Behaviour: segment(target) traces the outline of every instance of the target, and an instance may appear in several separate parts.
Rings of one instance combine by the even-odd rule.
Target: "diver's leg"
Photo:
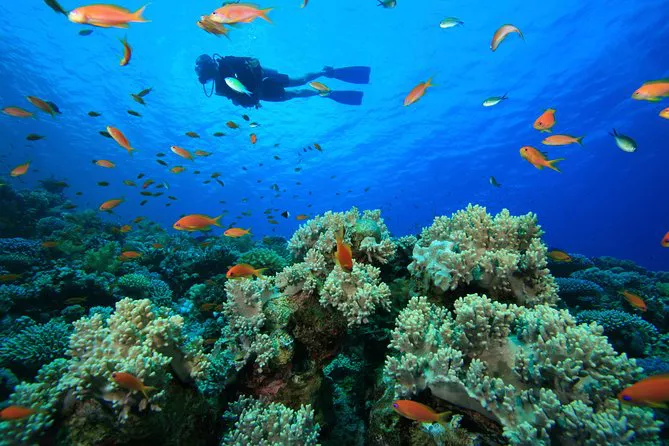
[[[286,91],[284,97],[286,98],[283,100],[288,100],[296,98],[304,98],[308,97],[317,96],[321,93],[315,90],[308,90],[302,89],[304,90],[294,90]]]
[[[296,78],[292,78],[287,75],[280,73],[276,70],[263,68],[263,75],[265,78],[269,78],[279,83],[286,88],[304,85],[316,79],[325,75],[326,71],[319,72],[315,73],[308,73],[301,77]]]

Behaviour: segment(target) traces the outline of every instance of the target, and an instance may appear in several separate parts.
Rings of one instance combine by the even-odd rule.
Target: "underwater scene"
[[[394,446],[656,446],[669,444],[669,60],[669,8],[666,0],[623,1],[289,0],[246,2],[112,0],[115,4],[88,4],[79,0],[11,0],[2,3],[0,90],[0,446],[253,446],[257,445]]]

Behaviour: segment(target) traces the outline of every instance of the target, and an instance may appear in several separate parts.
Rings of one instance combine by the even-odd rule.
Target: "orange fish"
[[[148,396],[147,392],[152,391],[157,389],[155,387],[147,386],[139,379],[133,375],[129,373],[121,372],[112,372],[112,378],[116,383],[116,384],[125,389],[130,390],[141,392],[148,401]]]
[[[645,83],[632,94],[632,98],[638,100],[644,100],[654,102],[659,102],[663,98],[669,97],[669,79],[659,79],[661,80],[650,81]]]
[[[119,130],[111,126],[107,126],[107,131],[118,144],[129,152],[130,156],[135,149],[131,147],[129,142],[123,133]]]
[[[211,226],[216,226],[221,227],[220,222],[222,215],[214,218],[201,214],[191,214],[183,217],[173,224],[173,228],[177,230],[190,232],[199,231],[207,231],[211,230]]]
[[[240,127],[235,123],[232,121],[228,121],[226,124],[226,126],[232,129],[236,129]]]
[[[142,253],[135,251],[123,251],[119,257],[118,258],[119,260],[124,261],[136,259],[141,257]]]
[[[36,107],[44,112],[49,114],[53,117],[55,117],[55,111],[51,105],[45,101],[41,99],[34,96],[26,96],[27,100]]]
[[[150,179],[144,182],[142,186],[142,189],[146,189],[151,185],[155,183],[156,182]]]
[[[343,238],[344,234],[343,227],[338,232],[336,236],[336,251],[335,258],[338,265],[342,268],[349,271],[352,269],[353,265],[352,254],[352,250],[350,245],[343,242]]]
[[[207,338],[209,339],[205,339],[203,342],[204,345],[211,345],[216,343],[217,342],[219,338]]]
[[[257,135],[255,134],[251,134],[250,136],[250,140],[252,144],[256,144],[257,140]]]
[[[534,121],[533,128],[542,132],[551,132],[552,127],[556,124],[555,114],[556,110],[555,109],[549,108],[539,117]]]
[[[129,225],[124,225],[120,227],[119,231],[122,233],[126,233],[131,231],[132,229],[133,228]]]
[[[17,166],[13,169],[11,170],[10,175],[12,177],[18,177],[23,175],[26,174],[30,166],[30,161],[26,162]]]
[[[494,52],[505,38],[511,33],[515,33],[519,34],[520,38],[524,41],[524,37],[522,33],[518,28],[514,26],[509,24],[505,24],[498,29],[494,34],[491,42],[490,49]]]
[[[225,230],[224,235],[228,237],[235,238],[241,237],[246,235],[250,235],[250,228],[248,229],[236,228],[230,228],[230,229]]]
[[[109,168],[113,168],[117,166],[112,162],[107,160],[93,160],[93,163],[101,167]]]
[[[298,214],[295,218],[297,219],[295,220],[302,221],[308,219],[308,215],[302,214]]]
[[[271,23],[271,20],[266,16],[273,8],[260,9],[255,5],[247,3],[228,3],[217,9],[210,15],[210,19],[214,22],[221,24],[250,23],[259,17]]]
[[[7,273],[9,274],[4,274],[0,275],[0,282],[9,282],[17,280],[21,278],[21,274]]]
[[[659,112],[659,116],[666,119],[669,119],[669,107],[668,107]]]
[[[331,93],[331,89],[323,83],[315,81],[313,81],[308,83],[309,86],[314,89],[318,91],[321,96],[327,96]]]
[[[124,199],[120,198],[118,199],[114,199],[108,200],[101,204],[99,208],[100,211],[110,211],[122,203],[123,203]]]
[[[431,83],[432,78],[429,78],[427,82],[420,83],[415,87],[412,90],[407,96],[404,101],[404,106],[408,106],[413,104],[423,97],[428,87],[436,86]]]
[[[551,135],[543,140],[542,142],[544,145],[555,146],[560,146],[567,145],[575,143],[583,146],[582,141],[585,136],[579,137],[575,137],[567,135]]]
[[[618,293],[626,299],[629,304],[643,312],[647,312],[647,308],[646,304],[642,298],[636,294],[630,292],[626,290],[619,291]]]
[[[409,400],[397,400],[393,402],[393,409],[398,413],[406,418],[423,423],[426,422],[437,422],[443,425],[447,416],[451,414],[448,412],[438,413],[431,408],[423,404]]]
[[[135,217],[137,218],[133,219],[133,223],[139,223],[144,220],[145,220],[145,217],[139,216],[141,217]]]
[[[132,49],[129,44],[127,40],[127,36],[123,38],[125,39],[119,39],[122,44],[124,48],[124,53],[122,58],[120,61],[120,66],[126,66],[130,62],[132,55]]]
[[[661,244],[662,247],[669,248],[669,233],[668,231],[662,239]]]
[[[559,262],[563,262],[567,263],[572,261],[572,259],[566,252],[558,250],[552,250],[547,253],[548,257],[554,261]]]
[[[556,166],[557,163],[564,160],[563,158],[552,160],[547,160],[547,154],[539,151],[535,148],[530,146],[525,146],[520,149],[520,155],[538,169],[540,170],[547,167],[558,172],[561,172]]]
[[[193,157],[191,153],[187,150],[177,146],[171,146],[170,148],[172,152],[178,155],[179,156],[192,161]]]
[[[44,241],[41,246],[44,248],[54,248],[58,246],[59,242],[57,241]]]
[[[200,306],[200,310],[203,311],[212,311],[212,310],[216,311],[220,311],[222,310],[222,306],[221,304],[211,303],[205,303]]]
[[[202,150],[197,150],[193,153],[197,156],[203,157],[207,157],[209,156],[213,153]]]
[[[210,16],[201,16],[200,20],[196,22],[197,26],[209,33],[218,36],[223,35],[228,38],[229,29],[222,24],[217,23],[211,20]]]
[[[2,112],[7,115],[14,117],[25,118],[34,117],[33,113],[19,107],[10,106],[8,107],[3,108]]]
[[[170,172],[177,174],[183,172],[185,169],[185,167],[181,166],[175,166],[170,169]]]
[[[37,411],[33,409],[27,407],[12,405],[0,410],[0,419],[8,421],[11,420],[19,420],[27,417],[33,414],[37,413]]]
[[[623,402],[630,404],[649,406],[655,408],[667,408],[669,400],[669,374],[663,374],[649,377],[638,382],[626,388],[618,394],[618,399]]]
[[[68,15],[68,19],[75,23],[82,24],[86,24],[99,27],[106,27],[127,28],[129,23],[134,22],[149,22],[142,17],[146,5],[133,13],[126,9],[118,6],[105,4],[94,4],[96,5],[84,6],[72,10]]]
[[[253,276],[255,276],[259,278],[263,278],[262,272],[268,268],[264,268],[256,269],[252,266],[247,264],[237,264],[237,265],[230,267],[227,273],[226,272],[226,277],[230,279],[241,278],[247,278]]]
[[[157,243],[153,243],[152,246],[155,249],[161,249],[165,246],[163,244]]]

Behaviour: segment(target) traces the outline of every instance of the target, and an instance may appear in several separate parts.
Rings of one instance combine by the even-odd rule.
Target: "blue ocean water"
[[[222,223],[253,228],[254,234],[292,234],[300,222],[279,218],[279,225],[268,224],[263,211],[269,208],[313,215],[332,210],[380,208],[394,235],[415,233],[436,215],[448,215],[471,202],[486,205],[493,214],[506,206],[513,214],[536,211],[551,246],[588,255],[608,255],[631,259],[649,268],[669,269],[669,251],[659,245],[669,226],[667,162],[669,158],[669,122],[657,115],[669,102],[655,103],[631,100],[631,93],[645,81],[669,77],[665,46],[669,38],[669,14],[664,1],[591,1],[529,2],[399,1],[395,9],[378,8],[375,0],[311,0],[305,9],[299,0],[278,0],[270,14],[273,24],[258,21],[231,31],[230,40],[205,33],[194,22],[218,6],[218,2],[154,1],[144,13],[150,23],[132,24],[128,30],[96,28],[90,36],[79,36],[82,27],[53,12],[41,0],[3,2],[0,18],[1,59],[0,70],[0,104],[27,107],[26,94],[54,101],[63,113],[53,120],[42,113],[36,121],[0,116],[2,177],[15,165],[32,159],[30,173],[12,181],[20,188],[30,188],[52,175],[71,184],[66,194],[81,209],[98,207],[105,199],[125,197],[127,201],[108,218],[123,224],[142,214],[169,228],[181,214],[229,212]],[[194,72],[194,60],[202,53],[254,57],[264,65],[295,76],[330,66],[368,65],[372,70],[371,84],[360,87],[366,96],[361,107],[345,106],[320,97],[265,104],[258,110],[245,110],[220,97],[206,98]],[[561,173],[536,169],[519,156],[519,148],[528,144],[540,148],[545,135],[531,128],[535,119],[548,107],[557,109],[556,132],[585,137],[585,146],[547,147],[549,158],[565,158]],[[120,183],[139,174],[170,185],[169,192],[140,208],[139,190]],[[488,48],[494,31],[506,22],[522,29],[525,41],[512,34],[494,53]],[[131,157],[113,141],[97,134],[108,125],[121,129],[138,151]],[[436,85],[416,105],[402,107],[403,99],[415,85],[431,77]],[[637,140],[639,148],[634,154],[620,151],[608,133],[613,128]],[[170,145],[214,152],[211,157],[186,161],[169,152]],[[134,54],[129,66],[118,66],[123,51],[119,39],[127,35]],[[164,152],[170,166],[183,165],[188,169],[177,176],[155,162],[157,152]],[[465,26],[442,30],[438,23],[447,15],[463,19]],[[510,99],[488,109],[480,105],[485,98],[507,93]],[[146,107],[135,103],[129,95],[152,86]],[[92,159],[110,159],[118,168],[104,169],[91,164]],[[218,171],[226,186],[202,182]],[[245,113],[262,126],[252,130],[240,116]],[[332,89],[351,89],[349,85],[326,79]],[[27,142],[27,133],[46,135],[43,141]],[[323,152],[302,150],[313,143],[321,144]],[[495,189],[487,180],[492,174],[503,186]],[[123,4],[133,11],[143,5],[134,0]],[[241,125],[238,131],[224,127],[231,120]],[[184,136],[189,130],[201,134],[200,140]],[[249,133],[258,134],[258,144],[250,145]],[[270,187],[275,183],[282,190],[277,198]],[[67,11],[81,5],[64,0]],[[141,118],[127,115],[129,108],[143,114]],[[179,198],[169,208],[167,194]],[[101,118],[88,117],[88,111],[99,111]],[[109,181],[111,187],[97,187],[98,181]],[[234,218],[250,210],[251,217]],[[227,136],[212,137],[219,130]]]

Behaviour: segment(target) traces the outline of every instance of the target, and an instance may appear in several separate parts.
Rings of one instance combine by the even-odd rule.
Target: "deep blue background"
[[[181,213],[231,214],[223,222],[253,227],[255,236],[276,233],[289,236],[300,223],[278,217],[280,225],[268,225],[262,212],[268,208],[312,215],[330,210],[381,208],[393,234],[402,235],[429,224],[435,215],[449,214],[472,202],[487,206],[492,213],[506,206],[512,213],[537,212],[549,245],[590,255],[610,255],[631,259],[651,268],[669,269],[669,249],[660,248],[660,239],[669,228],[669,121],[657,116],[669,100],[657,104],[632,100],[629,95],[646,80],[669,77],[669,13],[665,1],[577,0],[534,2],[523,1],[399,0],[396,10],[376,7],[376,0],[311,0],[306,9],[300,9],[301,0],[277,0],[270,15],[275,24],[259,21],[232,31],[230,40],[206,34],[195,25],[197,19],[220,5],[215,1],[154,0],[144,14],[152,23],[132,24],[129,30],[96,28],[87,38],[77,34],[83,28],[56,14],[40,0],[3,2],[0,13],[0,104],[31,107],[23,96],[34,95],[56,102],[63,113],[55,119],[41,113],[37,121],[0,116],[2,172],[31,158],[33,168],[24,178],[10,180],[19,187],[30,187],[51,174],[71,182],[67,194],[82,207],[97,208],[102,201],[124,195],[127,201],[109,218],[122,224],[141,214],[170,227]],[[205,98],[193,71],[194,60],[201,52],[259,57],[263,65],[296,75],[325,66],[371,65],[373,82],[365,87],[364,106],[348,107],[317,97],[245,111],[263,126],[252,131],[240,117],[244,112],[222,97]],[[585,137],[585,147],[541,147],[545,135],[532,129],[532,122],[548,107],[557,109],[557,132]],[[179,200],[167,209],[165,195],[142,208],[138,191],[121,184],[122,179],[134,179],[141,171],[157,181],[167,180]],[[545,149],[551,158],[564,157],[563,173],[535,169],[518,155],[523,144]],[[112,141],[97,134],[108,125],[120,127],[138,151],[132,158]],[[525,43],[513,34],[493,53],[488,49],[493,32],[504,23],[513,23],[525,33]],[[405,109],[401,104],[409,90],[432,75],[436,84],[419,103]],[[168,152],[172,144],[216,152],[192,164]],[[636,139],[640,150],[631,154],[620,151],[607,133],[613,128]],[[170,165],[184,164],[189,170],[176,176],[154,162],[156,153],[163,151]],[[122,48],[118,39],[126,35],[135,52],[129,67],[119,67]],[[461,18],[465,27],[443,30],[437,25],[447,15]],[[128,96],[146,87],[154,87],[144,108]],[[508,92],[510,99],[492,108],[481,107],[483,99]],[[108,158],[119,165],[114,171],[93,166],[91,159]],[[226,186],[201,184],[213,171],[220,171]],[[325,152],[302,152],[302,146],[319,142]],[[46,135],[45,141],[26,142],[28,132]],[[287,191],[277,198],[269,188],[274,182]],[[223,124],[232,119],[243,128],[229,131]],[[491,174],[504,186],[495,190],[487,181]],[[328,79],[324,82],[334,89],[351,87]],[[183,135],[188,130],[202,134],[198,141]],[[133,10],[143,5],[136,0],[122,4]],[[255,130],[259,143],[252,147],[248,138]],[[95,186],[98,180],[114,183],[108,189]],[[128,108],[141,112],[142,119],[127,115]],[[64,0],[62,6],[69,10],[81,5]],[[229,134],[220,140],[210,135],[218,130]],[[241,219],[233,218],[248,209],[254,215]],[[104,114],[99,119],[86,116],[93,110]]]

